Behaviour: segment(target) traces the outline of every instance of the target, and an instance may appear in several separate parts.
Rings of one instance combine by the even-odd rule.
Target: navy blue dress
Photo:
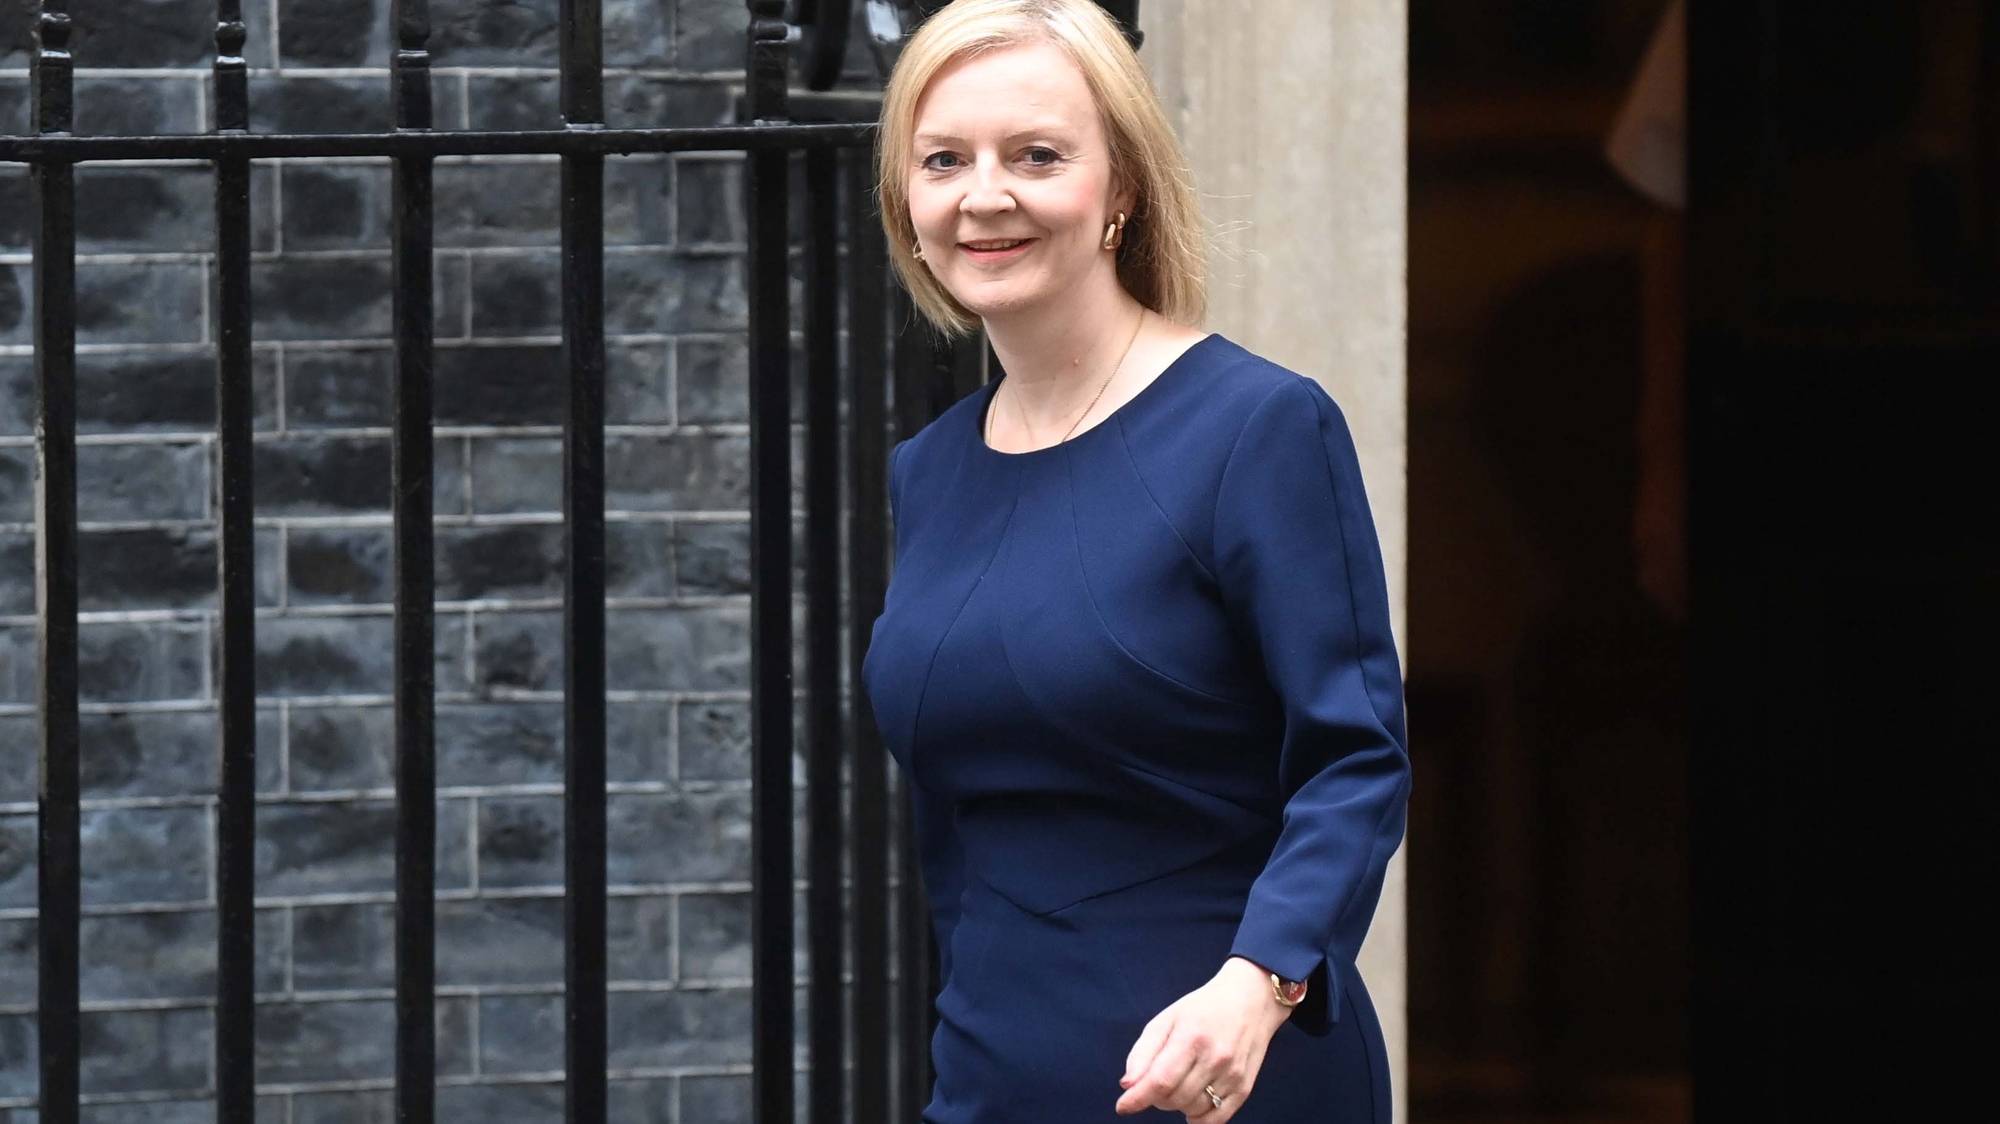
[[[1409,777],[1401,682],[1379,549],[1346,421],[1323,388],[1217,335],[1207,335],[1113,414],[1060,445],[1011,455],[984,444],[982,422],[997,381],[966,396],[891,453],[894,571],[864,665],[865,685],[886,743],[911,782],[919,855],[943,970],[927,1124],[1083,1124],[1182,1119],[1178,1111],[1115,1115],[1125,1057],[1148,1019],[1213,976],[1232,953],[1312,984],[1308,998],[1277,1032],[1236,1124],[1377,1124],[1391,1117],[1382,1033],[1354,962],[1404,826]]]

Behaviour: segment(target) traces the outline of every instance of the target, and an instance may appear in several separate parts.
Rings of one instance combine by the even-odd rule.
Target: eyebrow
[[[1002,138],[1003,143],[1010,143],[1030,136],[1043,135],[1070,139],[1070,131],[1068,127],[1051,123],[1015,131]],[[926,132],[915,134],[912,142],[919,145],[954,142],[962,143],[965,138],[953,134],[945,133]]]

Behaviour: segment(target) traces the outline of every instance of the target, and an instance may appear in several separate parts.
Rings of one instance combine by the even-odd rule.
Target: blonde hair
[[[914,255],[915,235],[905,178],[913,144],[916,107],[929,82],[949,64],[993,49],[1046,41],[1065,51],[1078,67],[1093,95],[1109,148],[1113,190],[1132,187],[1135,199],[1116,258],[1119,282],[1140,303],[1171,320],[1193,326],[1205,315],[1204,238],[1198,203],[1178,141],[1146,73],[1119,26],[1094,0],[955,0],[923,23],[904,47],[885,88],[877,140],[878,202],[892,267],[922,313],[947,337],[963,336],[978,327],[980,318],[957,302]]]

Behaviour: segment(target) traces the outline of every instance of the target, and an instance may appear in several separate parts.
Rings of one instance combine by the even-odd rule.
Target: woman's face
[[[1113,197],[1109,154],[1098,112],[1082,73],[1062,50],[1047,42],[1013,46],[959,60],[939,72],[919,99],[906,181],[911,215],[927,267],[958,303],[984,318],[1043,307],[1080,295],[1095,270],[1116,283],[1114,255],[1100,247],[1105,225],[1117,210],[1131,211],[1129,201]]]

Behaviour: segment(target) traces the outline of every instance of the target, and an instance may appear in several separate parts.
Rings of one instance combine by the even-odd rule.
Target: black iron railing
[[[841,707],[842,682],[858,683],[867,625],[879,607],[886,581],[885,445],[891,291],[871,198],[872,104],[849,120],[800,123],[788,107],[788,25],[781,0],[752,0],[745,125],[729,128],[606,129],[598,0],[565,0],[561,13],[561,128],[553,131],[451,132],[431,128],[427,0],[396,0],[391,91],[396,129],[387,133],[260,135],[250,133],[241,0],[217,0],[214,131],[200,136],[72,136],[71,21],[64,0],[45,0],[31,70],[33,135],[0,137],[0,159],[31,165],[38,459],[36,597],[40,633],[39,1118],[47,1124],[79,1119],[79,925],[80,917],[74,169],[80,163],[183,158],[212,163],[216,184],[214,338],[220,455],[220,789],[218,797],[215,1116],[246,1124],[254,1119],[256,1006],[253,992],[256,737],[255,623],[252,544],[250,202],[251,161],[302,156],[387,156],[393,162],[396,928],[396,1112],[403,1122],[434,1118],[433,162],[443,155],[559,153],[561,164],[563,369],[569,379],[564,441],[565,584],[566,1095],[568,1120],[606,1120],[605,332],[602,215],[606,155],[704,150],[748,153],[752,461],[754,1087],[758,1120],[793,1120],[791,450],[788,176],[794,153],[805,153],[811,282],[806,303],[811,1037],[813,1120],[915,1120],[927,1084],[930,954],[896,787],[859,695]],[[939,372],[928,338],[913,329],[895,349],[900,429],[917,426],[964,384],[923,384]],[[806,54],[813,86],[838,73],[849,4],[804,4]],[[842,908],[843,854],[849,857],[852,906]],[[837,377],[843,336],[852,377]],[[851,775],[851,803],[843,806],[843,765]],[[842,980],[845,950],[853,950],[851,980]],[[899,970],[889,972],[892,924]],[[854,1059],[851,1091],[840,1059]]]
[[[873,99],[788,90],[789,43],[798,27],[805,72],[815,90],[828,88],[845,54],[845,0],[752,0],[742,120],[734,128],[606,128],[600,0],[563,0],[559,78],[564,128],[507,133],[432,129],[428,0],[392,0],[392,132],[315,135],[249,133],[249,87],[241,0],[217,0],[214,130],[200,136],[74,136],[68,0],[42,0],[31,67],[32,136],[0,136],[0,159],[29,165],[32,179],[39,634],[39,1117],[43,1124],[74,1124],[80,1117],[80,926],[75,167],[83,162],[194,159],[213,164],[217,197],[212,311],[219,453],[219,773],[217,820],[216,1120],[251,1124],[258,1081],[255,1067],[254,860],[257,762],[252,504],[251,163],[285,157],[373,156],[392,160],[396,1106],[398,1120],[428,1123],[436,1089],[434,899],[433,166],[439,156],[557,153],[561,157],[565,686],[565,950],[567,1119],[602,1123],[607,1118],[605,293],[602,219],[605,157],[643,152],[747,153],[752,597],[754,1088],[756,1120],[794,1120],[789,171],[801,153],[806,188],[806,549],[814,563],[807,581],[809,1093],[812,1120],[915,1121],[927,1096],[934,965],[901,793],[858,685],[870,620],[879,612],[887,579],[886,446],[894,434],[912,432],[980,382],[983,348],[943,348],[919,324],[892,284],[873,211]],[[865,0],[907,25],[937,0]],[[1129,27],[1136,0],[1106,1]]]

